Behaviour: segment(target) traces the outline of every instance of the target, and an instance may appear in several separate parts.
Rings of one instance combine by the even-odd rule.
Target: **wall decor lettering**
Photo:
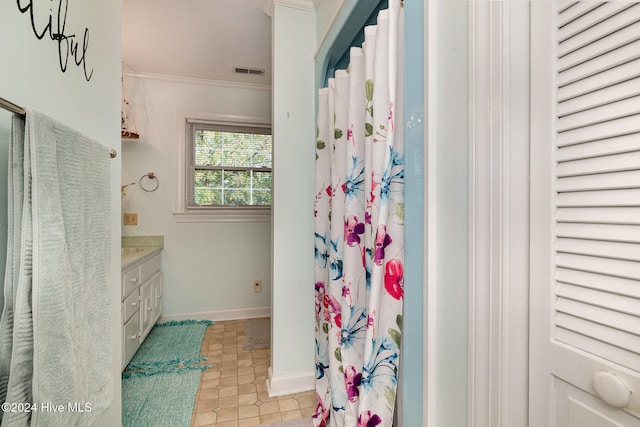
[[[82,39],[75,34],[68,34],[66,29],[68,6],[68,0],[17,0],[17,7],[21,13],[29,15],[33,32],[37,39],[41,40],[47,37],[58,45],[59,66],[62,72],[66,72],[70,57],[77,67],[82,67],[86,82],[90,81],[93,75],[93,68],[88,69],[86,59],[89,46],[90,30],[85,27]]]

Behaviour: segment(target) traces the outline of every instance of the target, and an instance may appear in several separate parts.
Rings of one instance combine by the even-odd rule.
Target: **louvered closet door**
[[[552,87],[549,112],[550,136],[547,164],[532,162],[533,181],[538,173],[549,173],[547,189],[532,183],[532,316],[532,332],[546,335],[545,339],[531,341],[532,383],[543,382],[543,386],[531,391],[539,394],[548,391],[548,396],[535,396],[532,411],[540,410],[536,405],[546,400],[547,420],[534,413],[531,418],[542,426],[553,425],[562,427],[640,426],[640,3],[556,2],[549,11],[553,28]],[[549,191],[547,205],[537,206],[540,195],[533,192]],[[546,254],[535,249],[540,240],[548,243]],[[545,226],[535,221],[540,215],[550,215]],[[532,24],[532,35],[545,30]],[[532,57],[532,72],[540,71]],[[533,139],[532,144],[546,143]],[[542,89],[533,85],[533,91]]]

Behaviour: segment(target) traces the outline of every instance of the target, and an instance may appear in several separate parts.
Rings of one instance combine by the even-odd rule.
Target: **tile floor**
[[[203,372],[192,419],[191,427],[250,427],[270,422],[311,417],[316,405],[315,391],[307,392],[273,398],[268,397],[266,384],[267,372],[270,361],[270,349],[250,350],[243,349],[246,320],[216,322],[207,328],[201,350],[201,355],[209,358],[206,363],[214,367]]]

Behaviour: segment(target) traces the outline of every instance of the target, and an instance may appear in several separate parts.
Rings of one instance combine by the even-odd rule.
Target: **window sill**
[[[203,211],[179,212],[174,213],[175,218],[177,223],[244,223],[271,222],[271,207],[266,208],[253,208],[249,209],[239,208],[228,208],[214,209]]]

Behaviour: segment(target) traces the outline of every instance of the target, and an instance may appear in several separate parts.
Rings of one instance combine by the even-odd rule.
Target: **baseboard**
[[[196,312],[190,313],[162,315],[158,322],[177,320],[186,320],[190,319],[197,320],[208,320],[217,321],[234,320],[269,317],[271,316],[271,308],[267,306],[268,307],[262,307],[242,309],[226,310],[203,312]]]
[[[311,371],[274,377],[271,368],[269,366],[267,383],[268,395],[270,397],[280,396],[313,390],[315,387],[315,372]]]

